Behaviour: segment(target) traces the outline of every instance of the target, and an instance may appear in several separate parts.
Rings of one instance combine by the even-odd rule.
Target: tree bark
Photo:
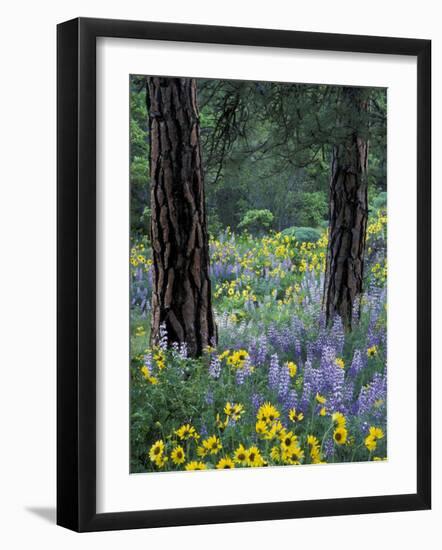
[[[160,338],[160,326],[166,326],[168,345],[174,342],[186,343],[189,355],[198,357],[204,348],[216,341],[216,329],[211,300],[211,284],[209,276],[209,254],[206,218],[203,173],[201,159],[199,120],[197,105],[195,79],[183,78],[149,77],[147,81],[150,136],[151,214],[151,239],[153,255],[153,281],[151,341],[153,345],[158,345]]]
[[[353,309],[357,298],[361,296],[363,285],[364,259],[368,211],[367,188],[367,167],[368,145],[365,129],[367,105],[363,95],[363,90],[356,88],[343,88],[341,127],[341,136],[340,143],[336,144],[333,149],[329,204],[329,237],[324,288],[324,302],[327,324],[333,319],[335,314],[339,314],[347,331],[352,329]]]

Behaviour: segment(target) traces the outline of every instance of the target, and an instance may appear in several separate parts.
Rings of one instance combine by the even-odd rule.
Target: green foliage
[[[309,193],[301,193],[301,201],[302,209],[298,217],[298,223],[303,226],[312,227],[319,227],[327,215],[328,208],[327,199],[325,193],[320,191]]]
[[[148,225],[145,224],[146,220],[143,216],[144,210],[149,201],[149,151],[148,128],[148,117],[146,101],[145,78],[134,75],[132,75],[130,85],[130,187],[131,199],[130,203],[131,227],[132,233],[138,233],[148,235]]]
[[[316,242],[320,239],[321,235],[321,231],[312,227],[290,227],[282,231],[282,234],[286,236],[293,237],[299,242]]]
[[[298,368],[288,382],[299,403],[304,392],[305,363],[300,359],[323,344],[325,332],[318,325],[322,301],[311,298],[321,292],[324,274],[327,238],[324,232],[318,242],[300,242],[299,235],[318,232],[312,228],[290,228],[283,233],[297,232],[298,237],[269,231],[261,237],[226,231],[211,240],[213,304],[216,312],[219,337],[217,348],[207,348],[199,359],[187,358],[176,346],[168,349],[149,348],[149,318],[136,306],[131,309],[131,328],[130,335],[131,357],[130,409],[131,421],[131,472],[174,471],[183,469],[191,461],[202,460],[207,468],[213,468],[223,456],[232,457],[240,444],[246,447],[256,445],[270,466],[282,464],[269,451],[279,443],[277,437],[267,440],[259,436],[256,429],[257,417],[253,402],[256,397],[277,407],[283,425],[296,433],[298,441],[304,452],[303,464],[312,462],[306,437],[310,434],[318,437],[322,454],[335,428],[330,410],[322,417],[314,392],[300,422],[293,423],[279,396],[279,387],[271,387],[269,382],[272,357],[277,357],[280,367],[294,361]],[[374,376],[385,372],[386,351],[383,338],[387,317],[385,303],[380,301],[376,321],[373,325],[373,300],[361,301],[361,318],[352,331],[343,335],[343,346],[338,355],[343,364],[343,376],[350,381],[351,399],[354,403],[363,388],[372,382]],[[385,402],[381,400],[374,403],[364,415],[347,413],[348,445],[335,445],[325,459],[329,462],[364,461],[386,457],[386,436],[377,441],[375,453],[370,452],[365,443],[368,426],[379,426],[385,431]],[[385,284],[384,278],[378,276],[378,264],[384,265],[386,254],[386,218],[371,214],[369,222],[366,288],[377,288],[372,296],[387,296],[381,290]],[[142,270],[146,270],[145,287],[150,292],[151,251],[143,240],[133,244],[131,255],[131,278],[134,283]],[[206,438],[215,435],[219,438],[223,448],[216,454],[199,455],[198,448]],[[163,441],[168,459],[162,466],[155,465],[148,453],[157,441]],[[225,409],[227,402],[244,406],[239,419],[220,426],[226,419]],[[181,440],[176,432],[182,425],[190,423],[200,436],[197,440]],[[240,351],[248,353],[255,349],[251,371],[241,372],[245,365],[234,359]],[[173,464],[172,453],[178,444],[185,452],[185,464]],[[356,350],[361,353],[364,365],[355,375],[350,373]],[[264,334],[267,342],[263,360],[256,357],[256,343]],[[311,360],[314,369],[321,369],[321,349]],[[293,319],[302,326],[302,337],[293,336]],[[378,338],[375,353],[371,357],[367,351],[372,345],[373,330]],[[213,374],[213,363],[217,357],[219,361],[219,374]],[[337,338],[331,327],[327,338]],[[292,345],[287,345],[287,338],[292,338]],[[296,351],[295,340],[301,349]]]
[[[135,156],[131,162],[130,171],[130,179],[131,185],[139,187],[147,186],[148,163],[148,159],[144,156],[145,157]]]
[[[240,229],[247,230],[253,234],[259,234],[270,228],[271,228],[274,218],[272,212],[266,209],[260,210],[251,210],[247,211],[242,220],[237,227]]]
[[[143,472],[157,469],[147,453],[156,440],[164,441],[169,459],[162,469],[174,469],[171,452],[178,441],[176,430],[181,424],[190,422],[200,434],[217,434],[222,440],[224,454],[232,454],[239,443],[249,446],[258,444],[269,465],[276,463],[270,455],[270,443],[257,437],[252,400],[258,394],[264,401],[277,402],[279,395],[269,388],[270,355],[277,354],[280,366],[294,360],[295,345],[288,351],[270,340],[266,358],[239,382],[237,366],[228,362],[240,347],[250,349],[254,340],[263,335],[280,334],[275,342],[285,341],[292,332],[294,318],[302,325],[297,375],[289,383],[300,399],[303,391],[304,358],[317,344],[321,302],[312,298],[322,292],[327,244],[327,212],[331,151],[346,130],[338,121],[344,117],[352,125],[363,125],[370,142],[368,183],[371,210],[367,242],[364,288],[384,287],[386,280],[386,217],[381,213],[386,204],[386,90],[365,88],[369,109],[365,121],[342,102],[342,87],[336,86],[212,80],[199,79],[197,83],[201,142],[210,243],[212,295],[219,333],[218,350],[209,349],[197,360],[184,357],[176,350],[149,349],[150,309],[152,294],[152,268],[149,228],[150,223],[149,132],[145,77],[133,75],[130,82],[131,284],[131,472]],[[365,366],[354,381],[354,397],[378,373],[385,369],[385,350],[382,337],[375,357],[367,357],[367,334],[386,327],[386,308],[382,306],[376,324],[372,326],[371,300],[362,300],[360,322],[350,334],[346,334],[342,352],[346,377],[356,349],[362,352]],[[319,416],[314,396],[305,413],[304,424],[294,426],[307,463],[311,461],[306,436],[313,433],[321,438],[321,452],[334,427],[329,416]],[[335,446],[329,462],[368,460],[373,458],[364,443],[362,420],[355,416],[347,424],[352,440],[348,446]],[[223,411],[227,401],[244,404],[245,410],[240,420],[221,429],[216,419],[217,414],[224,418]],[[183,444],[187,461],[197,459],[196,442],[187,440]],[[384,423],[385,404],[380,403],[375,416],[364,418],[364,423]],[[214,354],[222,358],[219,378],[209,374]],[[376,455],[386,457],[386,438],[380,441]],[[213,467],[217,458],[211,455],[203,458],[208,467]],[[291,426],[284,409],[283,426]]]
[[[211,214],[208,218],[208,229],[209,235],[213,236],[217,235],[223,231],[224,229],[223,223],[220,220],[217,212],[215,211],[211,213]]]
[[[381,209],[385,209],[387,205],[387,193],[385,192],[381,192],[373,199],[372,204],[373,209],[377,210]]]
[[[208,224],[210,234],[217,235],[227,227],[236,230],[262,231],[268,227],[257,220],[257,228],[253,229],[254,221],[244,223],[249,211],[269,211],[274,216],[270,226],[278,232],[291,227],[311,227],[324,228],[327,224],[327,210],[331,152],[342,131],[338,127],[338,117],[347,117],[352,123],[359,124],[357,113],[348,113],[348,106],[342,102],[342,88],[337,86],[198,79],[197,86]],[[143,212],[150,199],[149,160],[149,134],[145,76],[132,75],[130,86],[130,152],[131,220],[133,232],[148,235],[148,226]],[[369,105],[368,113],[370,146],[369,153],[369,195],[378,195],[386,190],[386,92],[382,89],[369,88],[365,90]]]

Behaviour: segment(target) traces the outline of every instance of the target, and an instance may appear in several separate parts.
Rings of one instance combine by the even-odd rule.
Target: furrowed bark
[[[367,103],[364,99],[362,90],[355,88],[343,88],[343,106],[349,114],[342,122],[342,142],[335,145],[333,149],[329,207],[329,237],[324,288],[324,302],[327,324],[333,319],[335,314],[339,314],[346,330],[351,330],[352,326],[353,309],[356,299],[361,296],[363,289],[364,258],[368,212],[367,185],[367,168],[368,146],[364,129],[364,114],[367,109]]]
[[[151,238],[153,258],[153,282],[151,342],[156,346],[160,339],[160,326],[164,325],[167,331],[168,345],[174,342],[186,343],[190,356],[199,356],[204,348],[216,341],[216,329],[211,300],[211,284],[209,276],[209,254],[199,128],[199,119],[196,97],[196,80],[187,78],[148,77],[147,81],[150,136],[151,213]]]

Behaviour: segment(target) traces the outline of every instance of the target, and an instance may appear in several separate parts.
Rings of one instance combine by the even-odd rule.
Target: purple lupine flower
[[[212,405],[214,401],[213,398],[213,393],[211,390],[207,390],[205,397],[205,401],[207,403],[205,404]]]
[[[307,342],[306,349],[306,355],[307,359],[311,364],[315,358],[317,349],[316,344],[312,342]]]
[[[309,407],[310,401],[313,391],[313,385],[312,383],[314,375],[313,371],[312,364],[309,360],[307,360],[304,367],[304,374],[302,395],[301,399],[300,406],[301,411],[305,413]]]
[[[251,401],[253,409],[255,416],[260,406],[264,403],[264,399],[261,395],[257,393],[253,393],[251,397]]]
[[[345,374],[344,370],[335,364],[330,369],[330,371],[333,371],[333,377],[331,381],[331,396],[329,400],[329,405],[330,409],[336,411],[343,410],[344,392],[344,386]]]
[[[179,355],[181,359],[187,359],[188,355],[187,343],[183,342],[180,344],[179,351]]]
[[[367,386],[362,387],[357,401],[358,407],[358,414],[364,414],[371,413],[376,416],[380,416],[385,406],[387,394],[387,378],[385,374],[375,373],[371,382]],[[380,406],[375,407],[379,402]]]
[[[333,348],[334,344],[333,340],[330,337],[329,332],[326,326],[324,317],[321,321],[317,339],[309,345],[309,353],[312,361],[315,358],[322,360],[324,353],[324,349]]]
[[[253,336],[250,341],[247,349],[249,356],[255,365],[256,363],[257,365],[257,339]]]
[[[293,334],[297,337],[298,341],[304,340],[304,336],[305,330],[303,321],[298,317],[297,316],[293,316],[291,320],[291,330]]]
[[[287,412],[291,409],[296,409],[298,405],[298,397],[296,392],[294,389],[290,389],[292,390],[288,391],[283,401],[283,405]]]
[[[379,344],[385,337],[386,332],[383,324],[378,322],[386,297],[386,288],[381,289],[374,286],[368,296],[370,311],[369,325],[367,331],[367,340],[366,338],[367,347],[378,346]]]
[[[161,323],[159,329],[159,337],[160,335],[159,343],[159,347],[162,351],[166,351],[168,346],[168,336],[167,332],[166,325],[165,323]]]
[[[331,345],[325,345],[322,351],[321,360],[321,367],[324,367],[331,364],[335,364],[336,356],[336,349]]]
[[[320,303],[321,299],[322,290],[321,279],[318,279],[316,275],[313,271],[307,271],[304,275],[301,286],[304,291],[306,295],[305,301],[305,305],[315,304]]]
[[[207,428],[205,424],[202,424],[201,427],[200,431],[200,435],[204,438],[206,438],[208,436],[208,432]]]
[[[298,362],[301,357],[301,343],[299,339],[296,339],[295,346],[295,352]]]
[[[330,410],[337,411],[342,410],[345,374],[344,370],[337,365],[335,358],[330,358],[325,366],[324,371],[325,388],[329,396],[328,403]]]
[[[332,458],[334,454],[334,446],[333,439],[331,438],[327,438],[323,445],[324,453],[325,457],[328,459]]]
[[[330,338],[331,342],[335,347],[338,354],[342,354],[344,344],[345,340],[344,329],[342,321],[340,316],[336,316],[333,323],[332,328],[330,332]]]
[[[268,383],[270,388],[274,390],[278,389],[279,379],[280,369],[277,354],[273,354],[271,357],[268,378]]]
[[[243,366],[236,371],[236,383],[240,386],[243,384],[247,376],[250,376],[252,373],[252,366],[250,363],[250,357],[246,357]]]
[[[283,401],[288,391],[290,383],[290,375],[289,370],[286,364],[285,364],[280,367],[279,371],[278,390],[278,396],[281,402]]]
[[[360,350],[355,350],[352,361],[351,365],[348,371],[349,376],[354,377],[363,369],[365,365],[365,361],[363,360],[362,355]]]
[[[277,346],[277,339],[278,333],[277,335],[277,330],[274,324],[271,324],[268,329],[267,333],[270,344],[275,347]]]
[[[294,336],[292,332],[288,327],[282,328],[278,328],[272,324],[269,328],[267,332],[269,341],[274,348],[285,352],[289,351],[289,350],[292,345],[294,346]]]
[[[235,378],[236,382],[238,385],[242,385],[244,383],[246,375],[245,373],[245,369],[243,368],[238,368],[236,371]]]
[[[211,360],[209,366],[209,374],[212,378],[217,379],[218,379],[221,373],[221,362],[218,356],[214,355]]]
[[[152,368],[152,353],[148,353],[144,355],[143,360],[144,365],[148,368],[149,372],[151,372]]]
[[[267,355],[267,351],[268,347],[267,342],[267,338],[265,334],[259,337],[256,355],[256,365],[261,366],[265,363]]]
[[[344,384],[342,394],[343,400],[346,405],[350,406],[353,401],[354,389],[354,382],[351,380],[346,380]]]
[[[244,361],[242,369],[244,372],[244,377],[247,377],[251,375],[252,373],[252,367],[250,355],[249,357],[248,355]]]

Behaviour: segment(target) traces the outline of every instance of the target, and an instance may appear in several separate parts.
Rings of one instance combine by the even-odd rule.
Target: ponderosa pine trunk
[[[195,79],[183,78],[149,77],[147,81],[150,136],[151,214],[151,237],[153,257],[153,281],[151,341],[154,346],[160,342],[160,326],[164,325],[167,332],[168,343],[186,343],[189,355],[198,357],[205,347],[216,341],[216,329],[211,300],[211,284],[209,276],[209,255],[203,174],[201,158],[200,135]]]
[[[368,211],[367,188],[367,166],[368,144],[364,128],[367,105],[363,95],[363,90],[356,88],[342,88],[342,117],[340,122],[341,140],[333,149],[329,204],[329,238],[327,255],[324,294],[324,302],[327,324],[339,313],[346,331],[351,330],[353,313],[355,302],[361,295],[363,288],[364,260]]]

